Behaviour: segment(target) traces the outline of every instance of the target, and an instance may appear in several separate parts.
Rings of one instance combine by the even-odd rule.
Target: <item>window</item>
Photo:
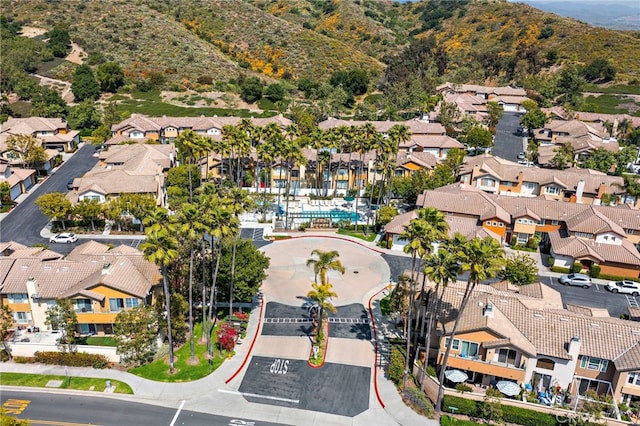
[[[134,308],[139,306],[139,299],[137,298],[126,298],[125,303],[126,301],[126,307],[129,308]]]
[[[524,184],[523,186],[527,189],[531,190],[535,189],[536,185],[534,182],[524,182]]]
[[[516,359],[517,353],[515,350],[509,349],[500,349],[497,351],[498,357],[498,362],[503,363],[514,365],[516,364]]]
[[[499,224],[498,222],[498,227],[500,227],[500,228],[504,227],[504,223],[500,222]]]
[[[575,231],[574,236],[581,238],[593,239],[593,237],[594,235],[590,233],[580,232],[576,232]]]
[[[491,221],[486,221],[486,226],[491,226]]]
[[[452,346],[452,350],[459,350],[460,340],[458,339],[454,339]],[[450,338],[446,338],[445,341],[445,348],[448,346]]]
[[[336,189],[347,189],[348,183],[346,180],[340,180],[342,181],[337,181]]]
[[[592,370],[603,372],[607,371],[608,365],[608,360],[604,360],[600,358],[594,357],[582,356],[580,367]]]
[[[29,312],[15,312],[14,314],[13,312],[14,321],[19,324],[22,324],[27,323],[31,321],[31,313]]]
[[[481,186],[490,187],[494,187],[495,185],[495,181],[492,179],[484,178],[480,180],[480,184]]]
[[[545,193],[548,194],[555,195],[559,194],[559,188],[555,186],[549,186],[545,187]]]
[[[640,372],[632,372],[628,374],[628,379],[627,383],[635,385],[640,385]]]
[[[540,219],[536,224],[540,226],[543,226],[545,224],[545,220],[544,219]]]
[[[547,358],[541,358],[537,360],[536,365],[537,368],[541,368],[549,370],[553,370],[556,363],[552,360]]]
[[[121,311],[124,307],[123,300],[122,298],[110,298],[109,301],[109,307],[111,312],[117,312]]]
[[[497,222],[492,222],[492,226],[495,227],[497,227]]]
[[[476,357],[478,354],[479,345],[476,343],[472,342],[462,341],[461,348],[461,356],[463,357],[467,356],[468,357]]]
[[[551,225],[557,225],[559,224],[558,220],[552,220],[551,223]]]
[[[15,294],[10,294],[8,295],[8,299],[9,303],[29,303],[28,297],[28,293],[13,293]]]
[[[635,234],[634,233],[634,230],[632,229],[627,229],[626,232],[626,234],[631,235]]]
[[[76,308],[76,312],[92,312],[92,303],[90,299],[77,299],[75,300]]]

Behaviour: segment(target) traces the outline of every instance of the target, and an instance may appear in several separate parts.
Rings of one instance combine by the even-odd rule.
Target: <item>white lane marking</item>
[[[186,401],[187,400],[182,400],[180,406],[176,412],[171,423],[170,422],[170,426],[174,426],[177,419],[180,413],[183,408]]]
[[[239,395],[247,397],[261,398],[271,400],[299,404],[299,399],[291,399],[273,396],[262,395],[250,393],[235,391],[230,390],[218,389],[218,392],[232,394]]]

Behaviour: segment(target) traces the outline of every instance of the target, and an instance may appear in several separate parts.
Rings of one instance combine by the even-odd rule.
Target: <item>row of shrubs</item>
[[[600,265],[592,265],[589,272],[589,276],[593,278],[598,278],[611,281],[630,280],[640,282],[640,278],[633,278],[607,274],[602,274]],[[582,263],[576,262],[572,268],[568,268],[557,266],[552,266],[551,269],[553,272],[566,274],[571,273],[579,273],[582,268]]]
[[[549,413],[545,413],[510,405],[502,405],[501,408],[502,419],[508,419],[509,423],[527,426],[556,426],[569,423],[570,419],[564,417],[560,417]],[[443,411],[448,412],[452,406],[456,408],[456,414],[468,416],[474,418],[483,418],[483,413],[488,412],[484,408],[486,402],[482,401],[477,401],[449,395],[445,395],[443,401]],[[594,423],[584,423],[584,426],[589,426]]]
[[[34,357],[27,357],[17,356],[13,358],[16,363],[39,363],[51,365],[59,365],[77,367],[92,367],[98,369],[106,369],[109,365],[109,361],[105,356],[98,354],[92,354],[81,352],[42,352],[38,351],[34,353]]]

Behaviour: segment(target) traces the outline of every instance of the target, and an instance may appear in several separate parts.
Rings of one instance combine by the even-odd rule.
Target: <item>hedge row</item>
[[[388,370],[389,377],[392,382],[397,385],[402,383],[403,378],[404,374],[405,360],[405,353],[403,349],[398,345],[391,345],[390,350],[390,360]]]
[[[502,418],[508,420],[509,423],[527,426],[556,426],[567,423],[568,419],[562,418],[557,419],[555,415],[510,405],[501,405],[502,413]],[[456,414],[464,415],[475,418],[481,418],[483,410],[484,402],[449,395],[445,395],[442,403],[443,412],[448,413],[452,411],[449,407],[457,407]]]
[[[91,354],[80,352],[43,352],[37,351],[34,355],[35,362],[40,363],[54,365],[60,365],[78,367],[91,367],[99,369],[108,368],[109,362],[105,356],[97,354]]]

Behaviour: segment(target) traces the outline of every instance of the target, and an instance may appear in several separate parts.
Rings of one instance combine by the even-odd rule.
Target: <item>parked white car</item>
[[[592,283],[591,279],[588,275],[576,273],[566,275],[562,275],[559,279],[560,284],[572,286],[577,286],[585,288],[591,287]]]
[[[634,296],[640,296],[640,283],[628,280],[623,280],[621,281],[613,282],[609,282],[606,287],[610,291],[614,293],[632,294]]]
[[[78,240],[78,236],[72,233],[60,233],[50,237],[49,242],[52,243],[73,243],[77,241]]]

